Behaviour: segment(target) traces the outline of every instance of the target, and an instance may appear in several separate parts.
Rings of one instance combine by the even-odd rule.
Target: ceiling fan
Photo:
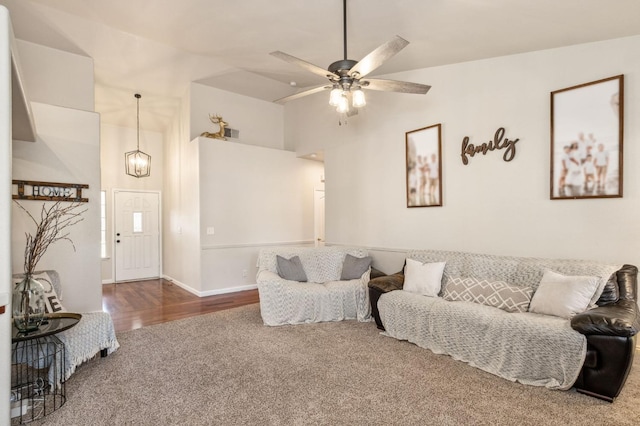
[[[347,23],[346,0],[343,0],[343,42],[344,59],[333,62],[326,70],[320,67],[280,51],[271,52],[271,55],[328,79],[330,83],[314,87],[295,94],[278,99],[275,103],[283,103],[322,91],[331,89],[329,105],[335,106],[340,113],[350,113],[349,102],[351,97],[353,107],[358,108],[366,104],[364,93],[361,89],[407,93],[426,94],[432,86],[416,83],[381,79],[367,78],[365,77],[409,44],[407,40],[397,36],[374,50],[359,61],[348,59],[347,52]]]

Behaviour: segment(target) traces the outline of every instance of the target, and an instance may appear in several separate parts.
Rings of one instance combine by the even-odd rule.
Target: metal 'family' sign
[[[82,198],[82,189],[88,189],[90,185],[82,184],[60,183],[19,180],[13,180],[12,183],[17,189],[17,193],[12,194],[12,199],[29,200],[56,201],[83,202],[89,202],[88,198]]]
[[[488,151],[500,150],[504,149],[503,160],[506,162],[512,161],[516,153],[516,144],[521,139],[511,139],[505,138],[505,128],[500,126],[495,133],[493,140],[477,145],[470,143],[470,137],[465,136],[462,142],[461,152],[462,164],[467,165],[469,161],[467,156],[472,157],[476,154],[480,153],[486,155]]]

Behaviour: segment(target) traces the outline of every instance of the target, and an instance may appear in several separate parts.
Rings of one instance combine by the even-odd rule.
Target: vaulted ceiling
[[[304,87],[323,83],[323,79],[270,56],[270,52],[280,50],[325,68],[332,62],[342,58],[342,0],[242,0],[236,1],[202,0],[0,0],[10,10],[17,38],[91,57],[95,61],[96,111],[101,112],[103,121],[127,125],[135,107],[134,91],[143,93],[143,106],[159,117],[150,125],[156,130],[163,129],[191,81],[269,101],[291,94]],[[371,75],[377,75],[640,34],[640,2],[635,0],[348,0],[348,58],[358,60],[396,34],[410,41],[410,45]]]

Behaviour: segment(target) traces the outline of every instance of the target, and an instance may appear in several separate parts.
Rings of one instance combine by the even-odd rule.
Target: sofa
[[[371,321],[371,310],[368,295],[367,284],[370,278],[371,259],[366,250],[358,248],[330,247],[276,247],[261,249],[258,259],[257,283],[259,292],[261,316],[265,325],[274,326],[289,324],[299,324],[329,321],[356,320],[363,322]]]
[[[574,387],[579,392],[612,402],[620,394],[631,368],[636,348],[636,335],[640,327],[640,315],[637,303],[637,268],[631,265],[611,264],[578,260],[542,259],[432,250],[416,250],[407,253],[405,267],[398,273],[373,279],[368,283],[373,319],[387,336],[411,342],[440,354],[445,354],[508,380],[555,389],[566,390]],[[430,297],[415,291],[416,272],[444,264],[438,292]],[[576,299],[581,303],[562,313],[544,311],[574,304]],[[407,288],[409,277],[407,271],[411,271],[411,289]]]

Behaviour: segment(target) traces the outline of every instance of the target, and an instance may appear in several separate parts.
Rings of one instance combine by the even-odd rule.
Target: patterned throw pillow
[[[498,308],[508,312],[527,312],[533,293],[533,289],[528,287],[518,286],[511,285],[503,281],[492,281],[470,277],[463,278],[457,277],[449,277],[444,287],[443,294],[444,299],[450,301],[466,301],[481,304]]]

